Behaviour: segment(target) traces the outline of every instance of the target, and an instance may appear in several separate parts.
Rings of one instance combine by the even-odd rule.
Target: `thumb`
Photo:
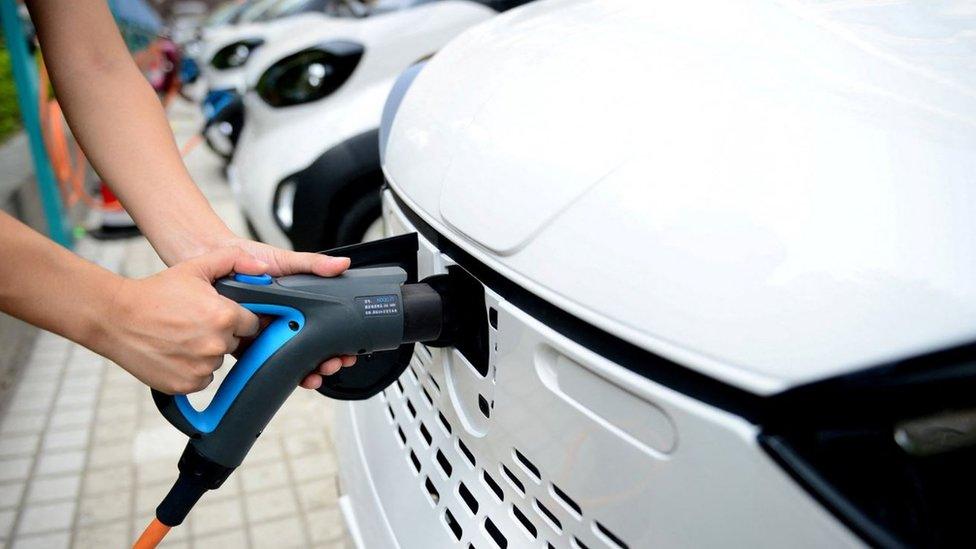
[[[255,275],[263,274],[268,270],[268,265],[237,246],[229,246],[220,248],[191,259],[185,262],[186,267],[197,273],[200,277],[212,282],[217,279],[235,272],[244,274]]]

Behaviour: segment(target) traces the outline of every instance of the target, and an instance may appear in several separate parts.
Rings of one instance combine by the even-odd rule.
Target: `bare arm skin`
[[[234,236],[209,205],[186,171],[164,112],[154,91],[133,62],[105,0],[75,0],[68,2],[53,0],[29,0],[28,5],[57,97],[74,135],[82,146],[93,167],[112,188],[164,261],[170,265],[224,244]]]
[[[224,354],[235,350],[240,337],[252,336],[258,329],[258,317],[219,295],[210,284],[220,270],[233,269],[253,273],[265,270],[265,266],[238,248],[227,248],[205,261],[203,255],[144,280],[130,280],[94,264],[55,244],[8,215],[0,213],[0,244],[5,260],[0,262],[0,310],[75,341],[113,360],[148,385],[169,393],[186,393],[202,389],[211,381],[213,371],[220,366]]]
[[[241,339],[255,335],[259,321],[253,314],[216,293],[211,284],[217,278],[233,272],[279,276],[301,272],[333,277],[348,268],[349,259],[283,250],[235,236],[218,217],[186,171],[159,100],[130,57],[105,0],[27,0],[54,88],[70,126],[96,171],[111,186],[169,269],[146,279],[131,280],[112,273],[61,248],[5,214],[0,213],[0,244],[5,260],[0,263],[0,310],[78,342],[109,358],[152,387],[171,393],[184,393],[205,388],[225,354],[235,350]],[[355,362],[355,356],[329,359],[301,383],[312,390],[322,384],[321,378]]]

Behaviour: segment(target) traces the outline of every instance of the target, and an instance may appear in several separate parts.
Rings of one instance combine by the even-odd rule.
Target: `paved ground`
[[[106,548],[130,546],[177,475],[176,463],[186,439],[162,419],[151,400],[149,390],[116,365],[60,337],[42,333],[9,401],[0,406],[0,549],[81,547]],[[172,530],[163,547],[250,547],[261,548],[308,547],[350,547],[337,504],[336,463],[328,434],[333,404],[316,393],[298,390],[276,416],[245,461],[220,490],[206,495],[183,526]],[[80,254],[128,276],[145,276],[163,268],[150,247],[142,238],[124,242],[104,243],[84,239],[76,248]],[[230,226],[240,230],[241,222],[221,175],[220,164],[202,145],[189,154],[187,163],[201,187]],[[175,104],[171,118],[180,143],[200,126],[193,108]],[[191,399],[198,404],[209,400],[212,389]]]

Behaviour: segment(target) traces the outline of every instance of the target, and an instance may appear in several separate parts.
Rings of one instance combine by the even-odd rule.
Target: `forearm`
[[[158,99],[144,78],[131,66],[115,67],[98,76],[98,84],[85,91],[73,89],[81,82],[90,79],[69,77],[61,80],[58,90],[66,99],[61,102],[76,135],[94,167],[116,194],[164,261],[169,265],[204,252],[232,236],[224,223],[218,217],[186,171]]]
[[[0,250],[3,250],[4,261],[0,261],[0,310],[44,329],[54,332],[91,348],[97,348],[102,334],[103,322],[109,317],[115,292],[124,281],[121,277],[84,259],[57,245],[5,213],[0,212]]]
[[[233,235],[212,209],[185,169],[161,104],[150,86],[134,64],[103,0],[78,0],[66,3],[49,0],[28,1],[57,96],[74,135],[81,144],[94,168],[117,195],[164,261],[169,264],[197,255],[223,243]],[[89,36],[85,41],[77,38],[82,34]]]

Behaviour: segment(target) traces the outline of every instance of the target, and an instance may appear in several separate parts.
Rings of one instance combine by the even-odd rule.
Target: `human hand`
[[[156,275],[140,280],[123,279],[103,327],[102,337],[91,347],[117,363],[149,386],[170,394],[185,394],[203,389],[212,381],[214,372],[221,366],[224,355],[236,351],[243,340],[259,333],[260,322],[257,316],[231,300],[219,295],[212,285],[214,280],[231,273],[260,274],[271,271],[270,266],[239,247],[228,245],[178,264]],[[308,388],[317,388],[321,383],[321,375],[329,375],[355,359],[335,358],[326,361],[301,384]]]
[[[219,295],[212,284],[214,280],[229,273],[262,274],[269,267],[238,247],[225,247],[183,262],[152,276],[142,279],[123,279],[106,316],[101,336],[91,347],[97,352],[113,360],[141,381],[153,388],[169,394],[186,394],[204,389],[213,380],[213,372],[221,366],[224,355],[235,350],[241,337],[255,336],[259,328],[258,317],[231,300]]]
[[[330,277],[339,275],[349,268],[350,262],[349,258],[341,257],[334,257],[322,254],[287,250],[256,241],[233,237],[222,242],[220,247],[229,246],[238,247],[268,265],[266,273],[274,277],[296,274],[313,274],[324,277]]]
[[[234,237],[224,241],[225,245],[238,247],[268,265],[266,273],[275,276],[309,273],[325,277],[337,276],[349,268],[350,262],[348,258],[330,256],[321,254],[286,250],[255,241]],[[320,388],[323,382],[322,376],[332,375],[342,368],[354,365],[358,357],[353,355],[331,358],[320,364],[316,371],[308,375],[299,385],[304,388],[314,390]],[[247,339],[241,342],[240,349],[246,349],[253,339]],[[265,317],[261,323],[261,331],[271,321]]]

